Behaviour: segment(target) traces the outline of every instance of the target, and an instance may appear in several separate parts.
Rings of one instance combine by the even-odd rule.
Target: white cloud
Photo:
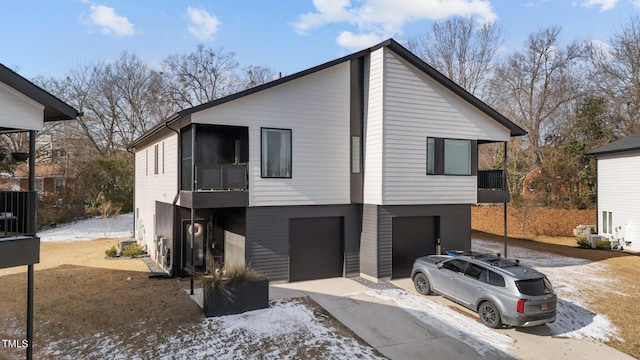
[[[98,26],[103,34],[119,37],[131,36],[135,33],[133,24],[124,16],[117,14],[114,8],[101,5],[92,5],[90,7],[90,13],[86,22],[92,25]]]
[[[221,22],[215,16],[211,15],[205,10],[188,7],[187,11],[191,24],[188,28],[189,32],[197,39],[205,41],[213,40],[214,36],[216,33]]]
[[[344,31],[339,34],[336,40],[339,46],[348,49],[352,51],[359,50],[370,47],[383,41],[385,39],[378,35],[373,33],[361,34],[354,34],[348,31]]]
[[[582,7],[586,7],[588,8],[596,6],[600,6],[600,12],[604,12],[610,10],[614,8],[618,1],[619,0],[584,0],[581,4]],[[636,1],[637,5],[638,1]]]
[[[336,41],[345,43],[366,42],[365,39],[371,39],[376,37],[380,39],[402,34],[404,25],[409,22],[423,20],[440,20],[452,16],[476,17],[481,23],[492,23],[498,18],[492,8],[489,0],[425,0],[421,1],[409,0],[361,0],[353,3],[349,0],[313,0],[315,11],[301,14],[293,25],[296,32],[304,35],[313,30],[332,23],[344,23],[357,28],[357,32],[343,31]]]

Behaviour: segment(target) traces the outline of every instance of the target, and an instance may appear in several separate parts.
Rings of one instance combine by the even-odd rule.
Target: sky
[[[271,0],[12,0],[3,0],[0,9],[0,62],[28,79],[38,76],[61,78],[76,66],[117,60],[124,52],[136,54],[145,63],[157,68],[168,55],[191,53],[199,43],[211,48],[234,52],[240,66],[259,65],[269,67],[283,75],[289,75],[357,51],[391,38],[403,43],[427,32],[434,22],[458,15],[473,17],[479,23],[497,23],[503,27],[506,39],[504,46],[507,53],[522,46],[531,33],[553,26],[562,27],[561,40],[567,43],[574,40],[599,40],[605,42],[633,16],[640,14],[640,0]]]

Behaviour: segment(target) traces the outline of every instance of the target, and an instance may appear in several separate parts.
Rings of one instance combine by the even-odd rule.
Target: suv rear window
[[[538,278],[536,279],[532,279],[516,281],[517,287],[522,294],[533,296],[537,296],[552,293],[553,291],[551,284],[546,278]]]

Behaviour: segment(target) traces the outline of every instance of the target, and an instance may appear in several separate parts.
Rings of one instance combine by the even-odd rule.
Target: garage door
[[[290,244],[289,248],[290,258],[290,281],[297,281],[336,277],[343,276],[343,235],[343,217],[323,217],[321,218],[302,218],[290,219]]]
[[[394,217],[392,220],[392,278],[409,277],[413,262],[418,257],[430,254],[435,254],[436,250],[436,217],[423,217]]]

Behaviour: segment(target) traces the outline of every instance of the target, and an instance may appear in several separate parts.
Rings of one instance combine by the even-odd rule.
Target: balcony
[[[184,207],[193,208],[213,208],[236,207],[243,207],[248,206],[248,182],[247,164],[218,164],[196,165],[196,191],[181,190],[180,194],[179,205]]]
[[[37,192],[33,191],[27,192],[2,191],[0,194],[0,268],[33,264],[39,262],[39,250],[40,240],[35,236],[36,230],[36,226],[35,215],[37,203]]]
[[[503,170],[479,170],[477,174],[477,180],[478,194],[477,199],[478,203],[502,203],[509,202],[510,198],[509,192],[507,188],[505,174]]]

